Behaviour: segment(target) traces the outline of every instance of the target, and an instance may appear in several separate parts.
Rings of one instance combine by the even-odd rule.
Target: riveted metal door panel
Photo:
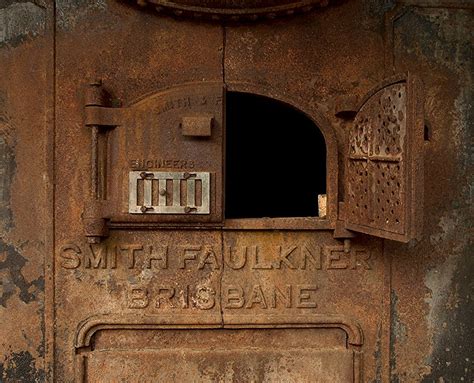
[[[421,81],[412,75],[402,75],[387,80],[373,89],[363,100],[355,118],[354,123],[349,132],[349,149],[346,166],[346,224],[349,229],[399,241],[406,242],[421,235],[423,198],[423,160],[422,153],[424,120],[421,93]]]

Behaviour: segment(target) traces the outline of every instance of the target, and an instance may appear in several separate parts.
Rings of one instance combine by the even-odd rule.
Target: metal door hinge
[[[106,104],[107,95],[102,86],[102,82],[99,80],[88,85],[85,94],[85,112],[84,125],[91,129],[91,152],[90,175],[90,194],[83,213],[83,221],[85,234],[89,243],[96,243],[100,242],[102,238],[108,236],[107,218],[104,212],[104,205],[106,197],[105,176],[105,154],[99,150],[99,146],[106,147],[105,138],[103,132],[107,129],[120,125],[123,109],[107,107]]]

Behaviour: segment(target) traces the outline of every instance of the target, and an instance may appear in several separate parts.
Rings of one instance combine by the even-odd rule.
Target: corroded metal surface
[[[351,381],[353,372],[352,355],[345,347],[346,339],[344,333],[338,329],[321,331],[317,328],[308,328],[295,331],[291,329],[261,329],[255,330],[242,328],[238,330],[232,329],[219,330],[203,329],[195,329],[189,333],[179,330],[170,330],[152,334],[149,330],[131,331],[122,335],[120,345],[128,347],[118,360],[114,354],[117,343],[115,336],[118,332],[102,333],[95,346],[96,353],[88,359],[88,376],[91,381],[115,381],[125,376],[135,379],[146,379],[150,376],[159,381],[172,381],[189,382],[196,381],[196,376],[202,376],[204,381],[261,381],[264,376],[272,381],[293,379],[296,372],[302,380],[310,380],[324,371],[324,382]],[[148,339],[152,339],[147,350],[139,351],[140,345]],[[263,351],[268,348],[268,338],[272,339],[273,350]],[[114,364],[109,363],[110,359],[114,359]],[[172,345],[179,345],[178,350]]]
[[[140,379],[164,379],[175,376],[186,381],[207,381],[211,372],[217,377],[242,376],[260,376],[259,380],[271,379],[281,370],[298,380],[309,381],[313,373],[323,381],[360,381],[361,372],[362,347],[374,347],[374,334],[364,332],[361,328],[370,328],[373,319],[382,320],[389,308],[383,303],[384,268],[380,253],[380,242],[356,243],[348,254],[327,232],[316,237],[312,234],[228,232],[222,237],[220,232],[187,231],[183,232],[173,230],[160,233],[115,233],[99,245],[80,243],[66,243],[59,252],[59,282],[68,290],[68,299],[58,311],[58,328],[69,333],[66,344],[74,345],[75,361],[69,361],[76,379],[115,381],[116,373],[133,380],[138,370]],[[310,346],[302,346],[299,357],[298,338],[305,336],[313,328],[316,337]],[[178,370],[168,364],[177,354],[186,361]],[[110,364],[111,376],[99,378],[101,369],[107,359]],[[356,312],[349,313],[344,301],[359,301]],[[123,357],[131,361],[130,370],[111,366],[123,365]],[[253,361],[244,372],[239,366],[251,356]],[[158,347],[160,337],[165,337],[169,350]],[[307,364],[308,358],[320,360],[312,369]],[[346,294],[346,284],[354,285],[354,294]],[[147,360],[160,359],[162,364],[150,366]],[[371,280],[370,288],[361,284],[360,279]],[[110,339],[106,347],[99,344],[104,337]],[[365,298],[361,301],[358,296],[363,290]],[[340,340],[335,343],[333,337],[336,332]],[[229,344],[224,350],[217,345]],[[99,285],[95,284],[98,278],[104,282]],[[65,330],[75,326],[73,333]],[[81,310],[71,308],[80,304]],[[197,341],[202,347],[196,349]]]
[[[424,119],[422,94],[420,81],[412,76],[408,76],[387,81],[370,92],[365,98],[355,118],[354,127],[349,130],[349,149],[346,172],[347,172],[346,185],[347,194],[345,202],[347,207],[346,217],[349,229],[405,242],[421,235],[423,200],[423,159],[419,149],[423,144],[423,135]]]
[[[179,20],[132,6],[124,1],[56,1],[54,9],[49,2],[8,1],[0,6],[0,62],[4,76],[0,76],[0,282],[0,380],[5,382],[80,381],[215,381],[440,382],[472,381],[472,257],[469,251],[469,146],[472,48],[468,37],[473,28],[472,5],[442,0],[403,3],[364,1],[344,2],[296,17],[258,23],[214,23]],[[249,92],[280,100],[308,116],[322,131],[327,147],[327,217],[225,219],[223,186],[226,91]],[[354,191],[346,181],[350,136],[358,131],[350,119],[358,109],[364,112],[391,90],[402,92],[399,82],[382,90],[377,84],[394,74],[410,72],[424,83],[424,143],[411,141],[409,134],[378,147],[397,159],[408,139],[424,160],[423,234],[407,244],[346,230],[352,204],[347,195]],[[129,172],[170,173],[210,173],[210,215],[129,214]],[[390,140],[406,128],[400,116],[411,112],[397,103],[397,113],[384,113]],[[366,154],[370,142],[361,135],[351,141]],[[295,5],[303,2],[253,2],[261,7]],[[99,79],[103,93],[87,95],[85,90]],[[380,194],[394,191],[401,198],[413,198],[389,185]],[[146,200],[159,201],[160,189],[152,189]],[[417,168],[403,169],[421,184]],[[203,89],[210,109],[198,103]],[[194,0],[172,3],[195,7]],[[385,219],[376,226],[394,229]],[[136,200],[145,201],[145,188]],[[422,107],[407,103],[416,113]],[[215,1],[207,8],[223,8]]]
[[[48,309],[52,306],[48,284],[53,276],[50,262],[53,254],[52,238],[52,180],[48,165],[52,159],[51,137],[52,133],[53,83],[53,36],[52,32],[53,8],[51,3],[6,1],[0,4],[0,60],[1,64],[0,91],[0,266],[0,380],[7,382],[39,382],[47,380],[49,368],[47,361],[51,351],[51,324],[53,320]],[[45,267],[49,267],[49,275],[45,274]]]

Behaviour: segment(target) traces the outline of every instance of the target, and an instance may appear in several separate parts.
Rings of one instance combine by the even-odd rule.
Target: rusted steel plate
[[[317,326],[326,329],[334,328],[345,329],[349,347],[356,351],[373,349],[377,343],[386,343],[388,340],[374,330],[385,322],[389,308],[383,298],[386,287],[384,282],[385,268],[378,242],[355,243],[349,252],[345,252],[342,244],[332,239],[329,233],[301,232],[287,232],[229,231],[224,233],[223,247],[224,267],[221,290],[221,304],[223,312],[224,323],[241,325],[273,323],[277,326],[311,326],[318,322]],[[364,360],[367,372],[364,379],[369,379],[374,361],[369,358]],[[358,376],[362,371],[358,370],[353,373]]]
[[[52,160],[53,94],[54,42],[54,6],[52,2],[10,1],[0,3],[0,65],[1,69],[0,84],[0,323],[0,382],[43,382],[50,378],[50,365],[52,328],[51,274],[46,271],[46,266],[50,267],[53,253],[52,230],[52,197],[53,193],[51,168]]]
[[[57,333],[60,337],[58,347],[76,351],[68,354],[72,356],[77,352],[87,351],[96,332],[103,328],[113,327],[139,329],[147,326],[172,325],[185,328],[200,324],[211,325],[221,325],[220,292],[220,281],[222,272],[220,234],[209,232],[188,232],[167,231],[159,233],[122,232],[114,235],[100,244],[74,243],[65,243],[59,253],[57,283],[62,288],[57,297]],[[75,363],[65,356],[65,366],[70,370]],[[74,372],[69,370],[68,377]]]
[[[64,355],[55,360],[57,381],[71,381],[77,375],[77,356],[87,351],[89,346],[79,342],[81,331],[91,324],[94,330],[103,325],[102,320],[97,323],[94,318],[105,315],[111,321],[121,321],[120,316],[130,316],[158,323],[167,323],[187,327],[202,323],[212,326],[221,324],[219,293],[220,270],[216,268],[212,252],[220,251],[221,234],[202,231],[151,231],[146,226],[110,231],[110,237],[99,244],[88,244],[83,233],[82,215],[91,199],[91,132],[84,122],[108,123],[103,114],[85,113],[84,92],[91,80],[102,79],[104,90],[110,95],[103,104],[114,109],[136,108],[139,112],[135,121],[127,120],[130,124],[99,132],[118,145],[99,146],[99,159],[105,152],[108,166],[99,167],[99,172],[107,182],[98,183],[99,189],[105,185],[109,197],[105,203],[116,216],[121,214],[129,218],[129,172],[133,170],[130,161],[137,161],[135,167],[144,171],[184,172],[197,171],[212,172],[215,192],[221,170],[221,104],[214,102],[211,112],[217,122],[211,129],[211,137],[197,138],[183,136],[179,125],[183,117],[194,116],[205,109],[206,94],[188,87],[175,97],[169,91],[162,97],[152,97],[164,89],[190,82],[222,82],[222,29],[217,26],[192,25],[184,28],[173,20],[162,21],[138,12],[125,12],[119,2],[109,2],[107,11],[89,7],[86,18],[82,18],[84,8],[70,10],[63,4],[58,7],[72,18],[63,17],[57,38],[57,114],[56,157],[56,240],[57,250],[55,279],[56,355]],[[173,110],[188,111],[186,96],[199,107],[190,114],[173,114]],[[211,204],[213,216],[220,221],[221,213],[214,199]],[[137,28],[145,16],[151,22],[145,27]],[[127,318],[126,323],[133,325],[134,320]],[[145,118],[153,113],[156,120]],[[148,215],[141,220],[154,220]],[[194,49],[206,41],[198,51]],[[218,89],[222,96],[222,84]],[[165,113],[155,113],[159,109]]]
[[[271,379],[274,373],[288,364],[293,366],[291,376],[307,381],[313,375],[323,383],[330,377],[345,383],[348,376],[362,377],[362,351],[386,340],[376,330],[384,321],[389,310],[383,298],[386,270],[381,255],[380,242],[355,243],[349,253],[327,233],[309,233],[228,231],[221,242],[222,231],[180,231],[172,230],[153,233],[115,232],[101,244],[65,243],[59,251],[57,283],[64,287],[58,298],[62,303],[57,308],[57,330],[64,345],[75,351],[64,358],[69,372],[79,379],[98,379],[97,375],[107,361],[111,380],[119,373],[123,376],[131,376],[139,369],[142,379],[157,379],[175,375],[187,381],[193,377],[205,380],[207,368],[212,368],[218,376],[226,376],[230,360],[235,360],[235,374],[245,374],[238,366],[249,361],[248,346],[255,350],[251,359],[255,361],[246,370],[248,374],[260,374],[261,379]],[[176,356],[177,351],[190,362],[178,370],[167,362]],[[152,369],[147,367],[149,358],[159,358],[163,363]],[[112,367],[123,365],[123,357],[132,362],[127,369]],[[156,348],[160,342],[154,337],[161,337],[169,349]],[[312,358],[321,362],[310,367],[305,361]],[[374,363],[368,358],[364,363],[370,371]],[[202,344],[201,351],[192,346],[197,342]],[[216,345],[228,344],[232,344],[224,350]],[[279,361],[275,366],[269,359]],[[348,294],[348,285],[354,293]],[[303,347],[298,351],[299,341]]]

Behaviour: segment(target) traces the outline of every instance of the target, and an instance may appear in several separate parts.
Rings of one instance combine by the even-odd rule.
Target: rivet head
[[[94,80],[90,82],[90,86],[102,86],[102,80],[100,79],[94,79]]]
[[[167,194],[166,189],[161,189],[160,188],[159,193],[161,196],[165,196]]]
[[[140,175],[141,178],[144,179],[150,179],[154,178],[154,174],[153,173],[145,172],[141,172]]]

